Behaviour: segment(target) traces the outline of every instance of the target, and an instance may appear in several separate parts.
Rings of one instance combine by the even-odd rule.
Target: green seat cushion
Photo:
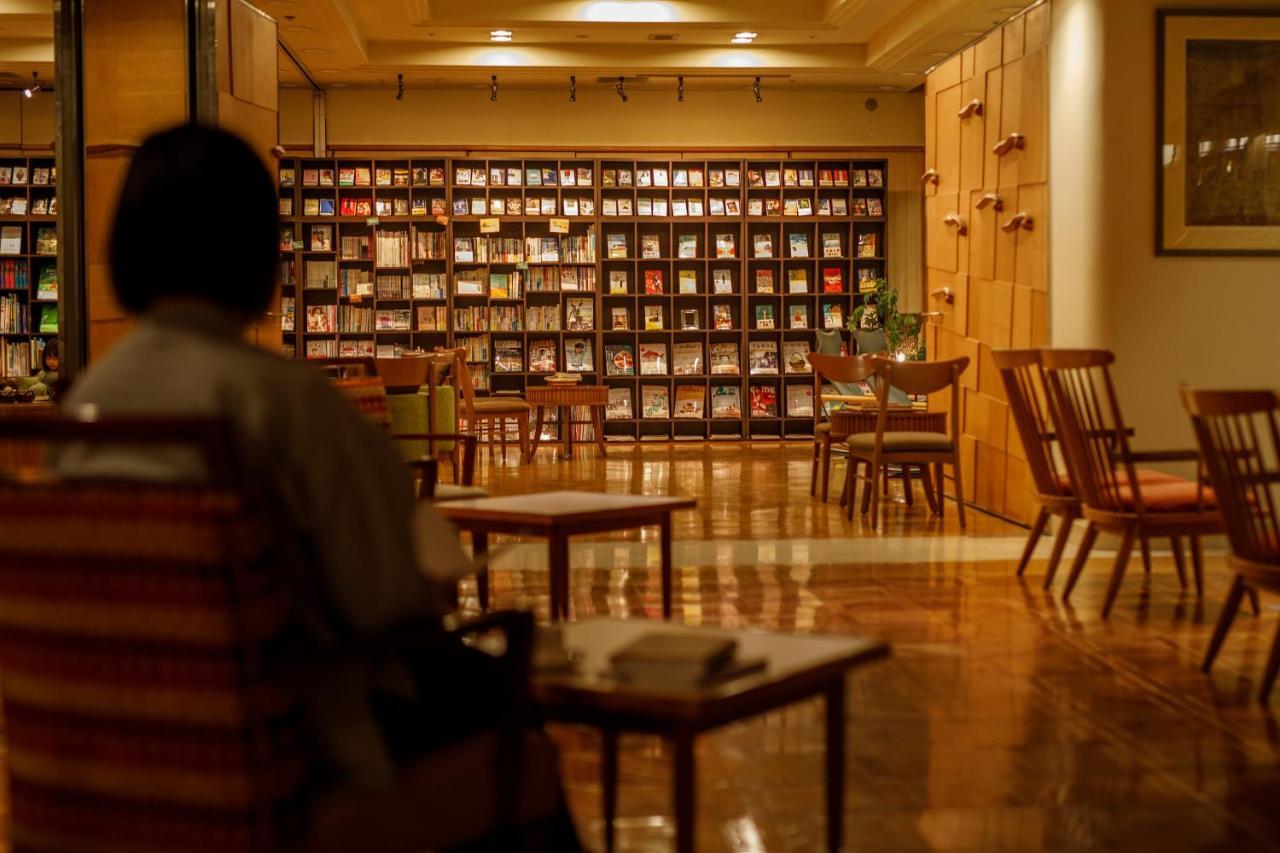
[[[438,386],[435,391],[435,428],[428,427],[428,386],[423,386],[415,393],[388,394],[392,434],[456,433],[454,388],[448,386]],[[447,454],[453,452],[455,441],[433,441],[434,448],[429,450],[427,441],[398,441],[403,459],[414,459],[429,455]]]
[[[883,437],[883,450],[887,452],[946,452],[952,450],[953,444],[946,434],[927,432],[905,432],[886,432]],[[847,444],[851,450],[865,451],[870,452],[875,448],[875,433],[859,433],[848,437]]]

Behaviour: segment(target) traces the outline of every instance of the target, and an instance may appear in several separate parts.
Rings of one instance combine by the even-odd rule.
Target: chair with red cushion
[[[1280,515],[1277,511],[1277,487],[1280,483],[1280,401],[1274,391],[1184,391],[1183,396],[1224,518],[1231,549],[1227,562],[1236,574],[1205,656],[1203,671],[1210,671],[1246,591],[1253,598],[1254,612],[1258,613],[1256,587],[1280,593]],[[1260,700],[1266,703],[1280,671],[1280,633],[1278,629],[1266,666],[1260,690]]]
[[[1130,431],[1125,427],[1110,370],[1115,355],[1105,350],[1040,350],[1040,361],[1050,401],[1053,423],[1057,426],[1072,482],[1083,505],[1083,515],[1091,524],[1084,544],[1091,546],[1099,531],[1118,534],[1121,538],[1102,610],[1103,618],[1109,615],[1121,584],[1133,546],[1138,539],[1190,537],[1196,596],[1203,595],[1201,536],[1224,533],[1223,519],[1216,506],[1213,491],[1197,480],[1178,479],[1143,483],[1137,463],[1199,462],[1197,451],[1134,452],[1129,445]],[[1069,597],[1083,569],[1083,561],[1076,561],[1064,592],[1064,600]],[[1181,552],[1175,548],[1175,561],[1182,575]]]
[[[16,441],[60,449],[61,469],[87,458],[95,479],[69,479],[57,468],[0,472],[0,684],[5,717],[8,830],[12,849],[86,853],[189,851],[208,853],[347,850],[394,851],[447,848],[536,825],[558,809],[554,749],[528,726],[532,620],[527,613],[493,613],[453,629],[435,621],[388,636],[322,649],[307,628],[306,546],[274,518],[274,502],[250,472],[237,465],[229,426],[209,419],[0,419],[0,452]],[[484,629],[504,632],[509,646],[496,663],[510,706],[498,728],[456,739],[397,770],[397,778],[386,792],[345,786],[319,790],[323,769],[303,711],[306,674],[368,664]],[[122,468],[118,448],[150,449],[159,446],[193,454],[210,476],[200,483],[150,483],[106,474]]]
[[[1052,428],[1040,365],[1039,349],[995,350],[992,354],[1005,388],[1011,414],[1021,442],[1040,507],[1016,570],[1017,576],[1022,576],[1045,529],[1050,516],[1057,516],[1059,525],[1044,577],[1044,589],[1049,590],[1068,541],[1073,522],[1083,517],[1082,506],[1068,472],[1058,470],[1058,437]],[[1083,566],[1098,533],[1090,521],[1073,565],[1072,576],[1078,576],[1077,566]],[[1176,476],[1147,469],[1138,469],[1137,474],[1142,483],[1178,481]],[[1149,571],[1150,559],[1145,538],[1142,542],[1144,559]],[[1180,543],[1176,538],[1170,541],[1180,558]]]

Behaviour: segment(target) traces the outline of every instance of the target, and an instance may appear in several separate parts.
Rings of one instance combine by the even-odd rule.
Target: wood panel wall
[[[936,68],[926,81],[926,168],[937,172],[925,186],[926,307],[943,315],[929,326],[930,358],[970,357],[972,363],[962,379],[962,465],[965,495],[980,507],[1020,521],[1029,521],[1036,509],[1024,455],[1012,423],[1001,381],[990,354],[995,349],[1048,345],[1047,219],[1048,143],[1047,106],[1048,92],[1047,59],[1049,8],[1047,2],[1027,11]],[[1022,144],[1002,155],[992,149],[1014,133],[1022,135]],[[1028,226],[1014,227],[1014,217],[1025,213]],[[981,107],[962,117],[961,112],[976,99]],[[984,202],[993,193],[998,201]]]

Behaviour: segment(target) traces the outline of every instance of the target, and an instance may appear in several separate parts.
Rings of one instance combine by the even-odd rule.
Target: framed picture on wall
[[[1157,255],[1280,255],[1280,10],[1219,13],[1189,10],[1162,10],[1158,15],[1157,170]]]

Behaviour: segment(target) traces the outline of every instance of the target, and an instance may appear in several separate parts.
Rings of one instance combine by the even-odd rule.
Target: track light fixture
[[[498,79],[497,75],[491,75],[490,92],[490,102],[496,102],[498,98]]]
[[[753,90],[756,102],[760,103],[763,99],[761,91],[761,77],[759,76],[754,77]]]
[[[678,80],[677,92],[678,96],[678,102],[684,102],[685,96],[684,80],[683,76],[678,76],[677,80]]]
[[[576,102],[576,76],[572,75],[570,77],[569,102]]]
[[[404,75],[401,73],[397,73],[397,92],[395,98],[398,101],[403,101],[405,92]]]
[[[32,86],[23,89],[23,95],[27,98],[31,98],[38,92],[42,90],[42,85],[38,79],[38,72],[33,72],[33,82]]]
[[[622,102],[626,103],[629,99],[624,89],[624,77],[620,75],[617,82],[615,89]]]

